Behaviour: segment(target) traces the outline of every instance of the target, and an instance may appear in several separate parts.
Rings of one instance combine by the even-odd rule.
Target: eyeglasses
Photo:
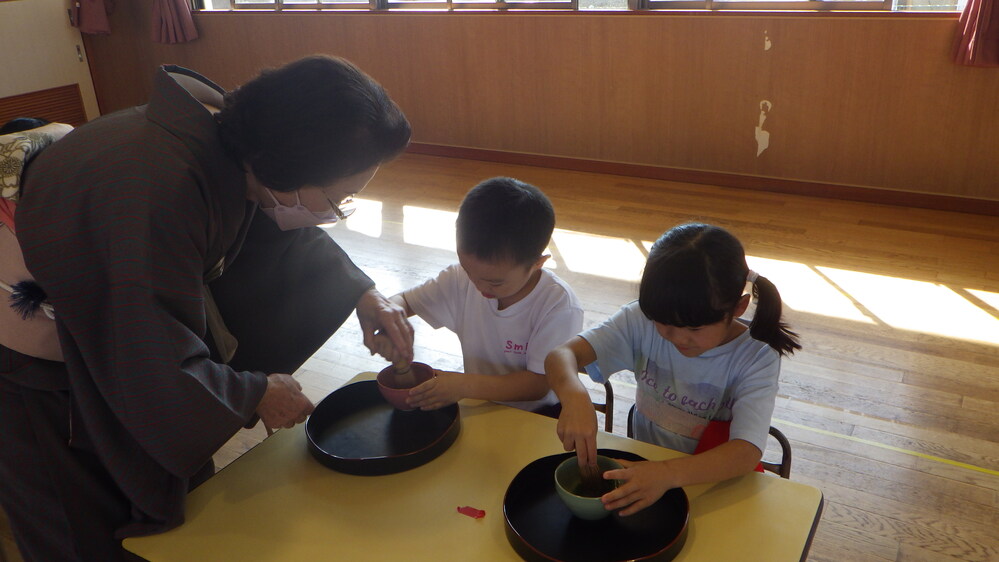
[[[334,203],[324,192],[324,196],[330,204],[334,213],[339,220],[344,220],[353,214],[356,210],[356,205],[353,199],[353,196],[349,196],[340,201],[340,203]]]

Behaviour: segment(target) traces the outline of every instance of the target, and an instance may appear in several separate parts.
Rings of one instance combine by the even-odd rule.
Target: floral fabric
[[[63,137],[73,128],[68,124],[52,123],[35,129],[0,136],[0,197],[9,201],[17,202],[20,191],[20,183],[21,175],[27,163],[43,149]]]

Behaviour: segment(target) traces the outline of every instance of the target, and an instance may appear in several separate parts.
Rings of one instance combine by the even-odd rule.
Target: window
[[[195,9],[210,11],[222,11],[246,9],[255,10],[331,10],[335,9],[364,10],[436,10],[441,11],[464,10],[521,10],[525,9],[546,10],[577,10],[577,0],[351,0],[194,0],[204,6],[195,5]],[[621,7],[611,9],[624,9],[626,0],[620,0]],[[616,0],[597,0],[604,3]]]
[[[885,11],[956,11],[963,8],[963,0],[637,0],[639,9],[669,9],[746,10],[769,10],[773,11],[790,10],[831,11],[866,11],[870,10]]]
[[[656,10],[707,10],[780,11],[791,10],[814,11],[920,11],[950,12],[963,10],[965,0],[193,0],[196,9],[210,11],[247,10],[334,10],[338,9],[359,10],[491,11],[502,10],[597,11]]]
[[[378,9],[415,9],[426,10],[430,9],[447,10],[494,10],[517,9],[564,10],[572,10],[576,9],[577,0],[441,0],[377,0],[381,5]]]
[[[730,10],[781,10],[842,11],[891,10],[892,0],[705,0],[701,1],[681,0],[638,0],[640,9],[687,9]]]

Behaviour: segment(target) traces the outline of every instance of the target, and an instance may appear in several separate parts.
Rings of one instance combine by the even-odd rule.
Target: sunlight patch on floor
[[[995,311],[999,311],[999,293],[994,293],[980,290],[970,289],[965,289],[966,291],[992,307]]]
[[[872,324],[872,320],[863,314],[848,297],[831,285],[813,269],[807,265],[793,262],[751,256],[747,256],[747,261],[751,269],[770,280],[777,288],[785,305],[793,310]]]
[[[893,328],[999,345],[999,319],[994,314],[999,308],[999,294],[975,289],[961,289],[964,296],[944,285],[802,263],[752,256],[747,256],[750,267],[771,280],[777,287],[787,307],[796,311],[865,323],[881,322]],[[552,238],[552,247],[563,263],[550,259],[546,267],[634,283],[640,280],[651,242],[596,235],[556,228]],[[455,252],[455,213],[415,206],[403,206],[403,235],[405,243]],[[381,236],[383,219],[381,201],[358,200],[358,210],[347,223],[349,229],[373,237]],[[986,304],[987,308],[975,303],[975,298]]]
[[[645,257],[632,241],[619,238],[600,236],[560,229],[556,229],[552,239],[564,261],[566,268],[576,273],[583,273],[632,282],[639,280],[645,263]]]
[[[555,256],[555,254],[550,246],[548,246],[541,255],[547,255],[550,257],[544,262],[543,268],[557,271],[560,267],[559,263]]]
[[[455,222],[457,213],[407,205],[403,207],[403,235],[405,243],[446,250],[455,252]]]
[[[999,344],[999,320],[946,286],[934,283],[818,266],[819,270],[881,320],[892,327],[906,330],[987,343]]]
[[[372,237],[377,238],[381,237],[382,233],[383,216],[382,211],[382,202],[373,200],[363,199],[354,199],[354,203],[357,210],[345,223],[346,227],[351,230]]]
[[[448,329],[444,328],[435,329],[428,323],[418,316],[413,316],[411,320],[417,335],[417,344],[421,349],[438,350],[446,350],[451,351],[459,362],[462,356],[460,340],[455,333]],[[416,357],[416,361],[431,362],[433,358],[420,356]],[[433,361],[433,367],[441,369],[445,367],[438,365],[436,361]]]

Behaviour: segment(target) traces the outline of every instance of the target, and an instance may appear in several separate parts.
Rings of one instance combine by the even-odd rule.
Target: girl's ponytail
[[[788,329],[788,325],[781,321],[782,311],[782,303],[778,290],[770,280],[762,276],[756,276],[752,281],[754,298],[757,302],[754,316],[750,324],[750,335],[755,339],[768,344],[782,355],[789,355],[802,348],[798,341],[798,334]]]

